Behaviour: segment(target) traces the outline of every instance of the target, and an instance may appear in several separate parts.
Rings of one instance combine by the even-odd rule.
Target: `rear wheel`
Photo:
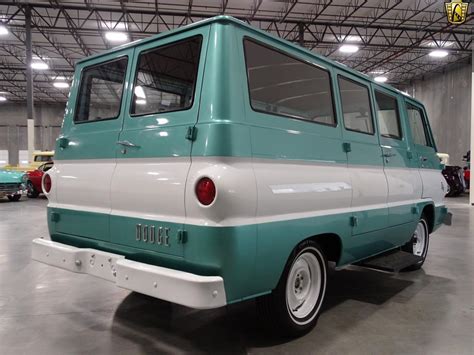
[[[269,295],[263,296],[256,301],[261,315],[264,319],[264,321],[273,327],[275,331],[287,336],[299,336],[304,334],[313,328],[317,322],[324,297],[326,289],[327,279],[327,261],[319,245],[313,241],[305,241],[298,246],[293,252],[287,264],[276,289]]]
[[[32,182],[30,181],[28,181],[27,184],[27,196],[30,198],[37,198],[39,195],[39,193],[35,188]]]
[[[401,249],[414,255],[422,257],[421,261],[405,269],[404,271],[412,271],[420,269],[424,263],[426,259],[428,251],[429,243],[429,232],[427,220],[424,214],[418,223],[414,233],[410,241],[401,248]]]
[[[9,195],[7,196],[10,201],[15,202],[20,200],[21,196],[21,194],[16,194],[12,195]]]

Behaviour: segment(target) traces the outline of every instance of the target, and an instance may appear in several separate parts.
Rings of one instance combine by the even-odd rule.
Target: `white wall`
[[[27,150],[27,120],[26,103],[22,104],[15,104],[2,102],[0,105],[0,151],[5,150],[16,152],[23,150]],[[54,104],[50,105],[35,105],[35,119],[36,117],[35,141],[36,149],[43,150],[50,150],[54,149],[55,141],[59,133],[63,118],[65,108],[65,104]],[[19,158],[19,153],[15,153],[18,160]]]
[[[450,165],[455,165],[464,166],[465,162],[462,161],[462,157],[470,149],[471,105],[471,92],[472,68],[471,64],[465,64],[459,65],[441,74],[432,75],[424,80],[416,80],[409,86],[402,89],[408,92],[408,93],[423,102],[428,112],[430,123],[435,136],[436,141],[439,152],[450,154]]]

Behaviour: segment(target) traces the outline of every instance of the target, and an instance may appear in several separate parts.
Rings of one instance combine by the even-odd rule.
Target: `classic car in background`
[[[27,196],[30,198],[35,198],[39,196],[39,194],[43,193],[42,186],[42,178],[45,172],[52,168],[54,164],[51,160],[50,162],[45,163],[40,166],[35,170],[27,172],[28,179],[26,184],[27,192]]]
[[[27,175],[22,172],[11,171],[0,169],[0,198],[7,197],[11,201],[17,201],[21,199],[22,194],[25,190],[26,183],[27,179]]]
[[[54,151],[34,151],[33,154],[32,161],[27,165],[20,165],[16,166],[12,165],[6,165],[3,169],[9,170],[26,172],[35,170],[40,167],[40,166],[46,162],[51,162],[53,159],[54,155]]]

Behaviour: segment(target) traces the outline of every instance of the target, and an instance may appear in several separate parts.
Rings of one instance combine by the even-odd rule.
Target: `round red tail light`
[[[197,198],[201,204],[207,206],[211,204],[214,200],[216,196],[216,188],[214,182],[209,178],[205,177],[200,179],[196,185],[195,191]]]
[[[52,185],[52,183],[51,178],[49,174],[45,174],[43,180],[43,188],[47,194],[48,193],[49,193],[51,189]]]

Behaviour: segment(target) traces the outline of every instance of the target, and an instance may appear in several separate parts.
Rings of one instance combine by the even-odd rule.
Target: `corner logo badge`
[[[447,3],[445,3],[447,18],[449,23],[457,25],[464,23],[466,21],[466,17],[468,10],[469,3],[463,3],[462,0],[451,0],[451,2]]]

